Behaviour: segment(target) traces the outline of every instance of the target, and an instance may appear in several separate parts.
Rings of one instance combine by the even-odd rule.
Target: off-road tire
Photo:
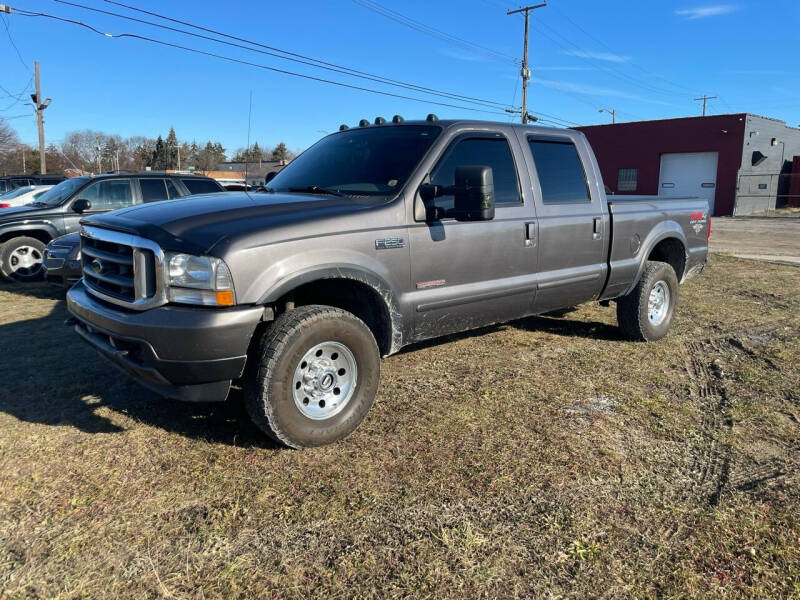
[[[372,406],[377,392],[380,374],[380,353],[373,334],[363,321],[347,311],[325,305],[309,305],[296,308],[280,315],[263,334],[248,362],[244,384],[244,395],[246,407],[253,422],[267,435],[282,444],[297,449],[326,445],[345,439],[359,426]],[[295,402],[292,385],[295,370],[305,354],[316,345],[327,341],[334,341],[345,345],[352,353],[357,365],[357,378],[352,396],[339,413],[322,420],[314,420],[302,414]]]
[[[626,336],[633,340],[640,341],[656,341],[662,338],[667,334],[672,323],[677,306],[679,286],[675,272],[671,265],[663,262],[653,261],[648,261],[637,285],[630,293],[617,301],[617,318],[619,326]],[[669,291],[669,302],[667,314],[660,324],[654,325],[648,318],[649,300],[652,289],[660,281],[664,281]]]
[[[26,282],[31,282],[43,279],[44,273],[44,269],[41,263],[39,268],[36,273],[29,274],[16,271],[11,263],[14,259],[14,252],[19,249],[27,247],[38,254],[40,260],[43,260],[45,247],[44,243],[38,239],[30,237],[15,237],[8,240],[0,246],[0,273],[4,277],[13,281]]]

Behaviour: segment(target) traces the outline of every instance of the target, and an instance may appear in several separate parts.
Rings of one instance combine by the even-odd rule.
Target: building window
[[[636,191],[638,178],[638,169],[634,168],[626,168],[618,170],[618,180],[617,191]]]

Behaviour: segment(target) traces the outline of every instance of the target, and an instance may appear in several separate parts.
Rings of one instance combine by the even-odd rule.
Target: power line
[[[520,60],[512,56],[475,43],[445,32],[413,19],[371,0],[353,0],[353,2],[365,8],[403,25],[446,42],[451,43],[471,51],[480,53],[505,62],[519,64]]]
[[[4,14],[2,14],[3,22],[6,33],[8,38],[11,45],[14,49],[17,56],[20,62],[26,69],[30,74],[31,70],[27,64],[22,57],[20,52],[14,41],[9,28],[7,16]]]
[[[112,34],[103,32],[96,28],[80,21],[46,13],[27,11],[15,9],[16,13],[23,16],[48,18],[84,27],[104,37],[117,39],[126,38],[131,38],[202,55],[208,56],[235,63],[258,68],[282,74],[360,91],[402,99],[463,110],[493,114],[506,115],[499,111],[465,106],[424,99],[355,85],[295,72],[248,61],[165,41],[133,33]]]
[[[599,44],[612,53],[618,52],[612,48],[601,39],[595,36],[569,17],[565,12],[560,10],[556,5],[551,4],[550,6],[560,15],[585,35]],[[681,88],[690,93],[694,93],[694,91],[687,87],[679,83],[673,81],[639,65],[631,61],[629,64],[634,67],[659,79],[676,87]]]
[[[444,91],[392,79],[294,53],[241,38],[176,19],[116,2],[109,2],[163,19],[175,22],[197,29],[207,31],[216,35],[238,40],[251,45],[269,49],[269,51],[262,50],[173,27],[113,12],[95,8],[65,0],[54,0],[59,3],[131,21],[238,48],[267,55],[285,60],[377,82],[437,96],[487,106],[491,108],[501,108],[507,106],[503,103]]]

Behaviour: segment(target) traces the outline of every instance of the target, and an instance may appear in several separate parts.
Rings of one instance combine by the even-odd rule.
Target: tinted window
[[[196,194],[213,193],[222,191],[221,187],[216,182],[206,179],[199,179],[187,178],[181,180],[191,194]]]
[[[463,139],[455,143],[450,149],[434,170],[431,177],[431,183],[444,186],[454,185],[455,167],[477,165],[492,167],[495,195],[495,205],[519,204],[521,202],[518,182],[515,165],[508,142],[505,138],[473,138]],[[436,205],[446,208],[452,208],[454,199],[450,196],[436,201]]]
[[[438,126],[410,125],[394,126],[389,125],[380,127],[367,127],[348,130],[327,136],[303,153],[284,168],[269,182],[269,188],[278,191],[298,191],[313,186],[335,190],[352,195],[365,196],[393,195],[401,189],[441,130]]]
[[[142,194],[143,202],[150,202],[164,200],[168,199],[165,183],[164,179],[156,179],[144,178],[139,180]]]
[[[544,204],[557,203],[582,203],[591,201],[588,190],[584,169],[574,144],[569,142],[529,139],[529,141],[542,191],[543,200]]]
[[[91,210],[112,210],[128,206],[132,204],[132,198],[130,182],[128,179],[115,179],[96,182],[85,189],[79,194],[79,198],[84,198],[90,201],[92,205]]]
[[[165,179],[168,193],[170,199],[178,198],[182,196],[182,195],[178,190],[173,181],[169,179]]]

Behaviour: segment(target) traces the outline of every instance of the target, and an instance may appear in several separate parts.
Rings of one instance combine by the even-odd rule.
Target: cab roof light
[[[379,116],[375,118],[374,123],[376,125],[382,125],[386,123],[386,120],[382,117]]]
[[[361,119],[359,122],[359,127],[366,127],[370,125],[369,121],[365,119]]]
[[[339,127],[339,131],[344,131],[350,128],[345,124],[341,124]]]
[[[402,116],[398,114],[397,114],[392,117],[392,123],[399,124],[397,123],[402,123],[404,120]]]
[[[433,113],[427,114],[426,121],[430,122],[434,122],[438,120],[438,116]]]

